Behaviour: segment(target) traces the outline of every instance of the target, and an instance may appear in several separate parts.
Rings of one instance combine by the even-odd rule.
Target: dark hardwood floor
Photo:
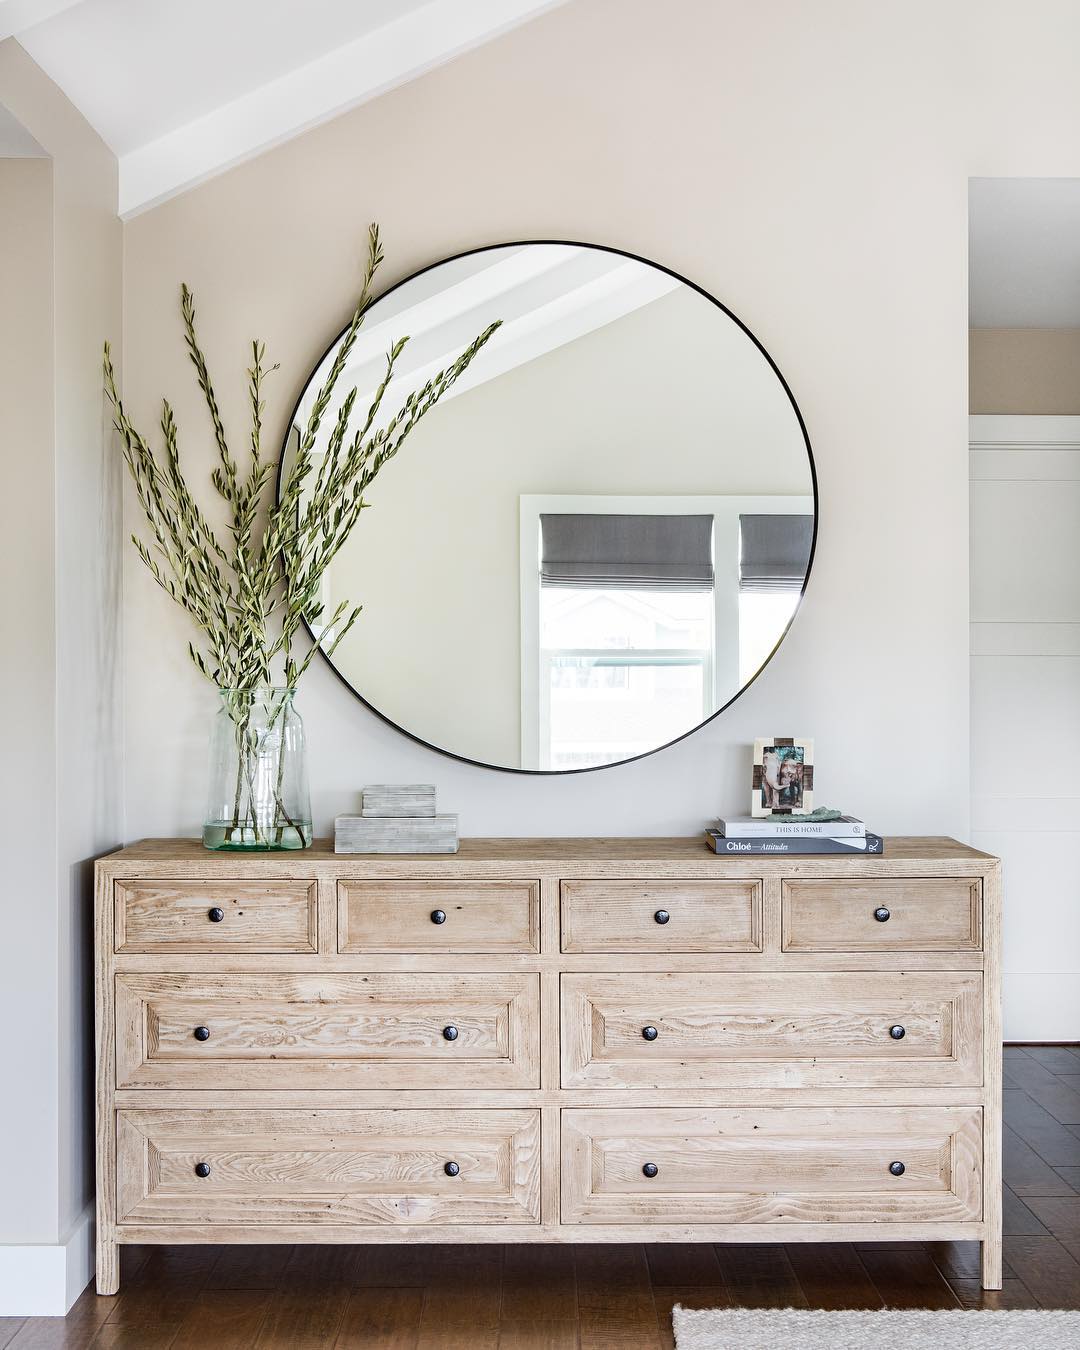
[[[974,1243],[830,1245],[497,1247],[193,1247],[125,1249],[121,1294],[104,1299],[86,1291],[66,1319],[0,1320],[0,1350],[360,1350],[660,1350],[671,1346],[670,1309],[677,1301],[689,1306],[852,1308],[1080,1308],[1080,1047],[1006,1048],[1004,1085],[1005,1275],[1002,1292],[985,1294],[980,1290],[978,1248]]]

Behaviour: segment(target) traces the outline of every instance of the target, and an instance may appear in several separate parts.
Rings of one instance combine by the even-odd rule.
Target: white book
[[[862,821],[850,816],[844,816],[830,821],[785,821],[781,818],[759,817],[730,817],[718,819],[716,827],[720,834],[729,838],[823,837],[830,838],[860,838],[865,836],[866,828]]]

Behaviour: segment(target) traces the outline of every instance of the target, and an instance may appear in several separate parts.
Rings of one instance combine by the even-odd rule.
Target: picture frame
[[[784,737],[763,737],[755,740],[754,749],[751,813],[753,817],[764,817],[774,814],[803,814],[813,811],[814,763],[813,740],[808,738]]]

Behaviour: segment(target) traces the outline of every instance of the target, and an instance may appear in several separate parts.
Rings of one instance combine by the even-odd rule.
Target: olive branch
[[[342,402],[316,471],[314,451],[319,431],[372,299],[372,286],[383,257],[377,225],[369,228],[367,257],[359,299],[326,378],[316,396],[293,463],[287,467],[276,502],[265,499],[278,459],[264,457],[261,441],[265,408],[262,383],[279,366],[267,366],[264,344],[253,340],[247,390],[251,421],[246,469],[232,456],[204,353],[197,339],[194,295],[185,284],[180,291],[186,347],[207,407],[218,456],[210,481],[231,512],[227,541],[222,543],[189,487],[181,466],[177,425],[168,399],[161,402],[161,450],[156,452],[128,418],[118,391],[108,342],[103,355],[104,387],[130,474],[149,529],[151,544],[133,533],[133,546],[159,586],[188,613],[202,636],[188,645],[191,658],[202,674],[221,689],[248,691],[272,684],[279,671],[287,688],[294,688],[311,663],[320,639],[298,652],[297,639],[304,619],[324,636],[322,648],[329,657],[358,619],[363,607],[343,600],[328,618],[320,594],[321,579],[369,504],[364,495],[385,464],[397,454],[410,432],[456,382],[502,322],[491,323],[453,362],[408,396],[386,425],[373,430],[395,367],[409,339],[399,338],[388,351],[384,374],[358,427],[351,429],[359,391],[352,388]]]

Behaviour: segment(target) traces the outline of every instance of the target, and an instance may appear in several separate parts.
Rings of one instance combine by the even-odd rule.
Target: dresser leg
[[[983,1239],[981,1250],[981,1277],[982,1288],[986,1290],[1000,1290],[1002,1286],[1002,1239],[1000,1232]]]
[[[119,1261],[119,1243],[99,1237],[97,1247],[96,1288],[97,1295],[113,1295],[118,1292],[120,1280]]]

